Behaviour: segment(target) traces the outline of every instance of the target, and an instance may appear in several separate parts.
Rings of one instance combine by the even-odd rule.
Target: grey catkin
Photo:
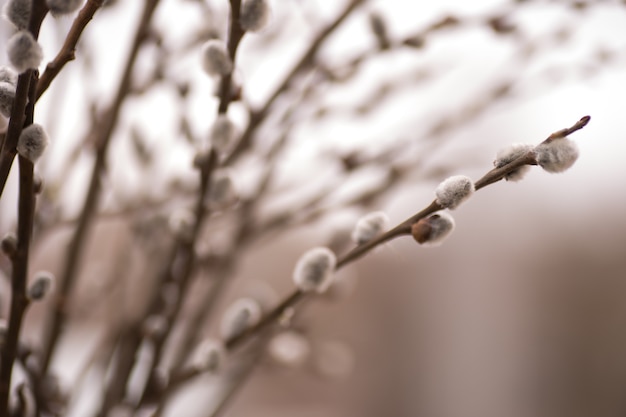
[[[7,43],[8,56],[12,66],[20,73],[22,73],[30,69],[37,69],[41,63],[43,56],[43,52],[41,47],[37,42],[29,31],[25,30],[21,30],[14,34]]]
[[[211,144],[218,152],[225,152],[232,146],[236,139],[238,134],[237,129],[233,123],[226,114],[221,114],[217,116],[211,130]]]
[[[251,298],[240,298],[232,303],[226,310],[223,315],[220,325],[220,333],[223,339],[228,339],[234,337],[255,324],[260,320],[262,311],[258,302]]]
[[[51,292],[53,285],[54,281],[54,277],[50,272],[45,271],[38,272],[28,290],[28,298],[33,301],[37,301],[41,300],[47,296]]]
[[[31,124],[22,130],[18,140],[17,148],[18,154],[34,163],[42,156],[49,142],[48,137],[43,127],[38,124]]]
[[[563,172],[571,167],[575,163],[579,156],[579,151],[576,143],[566,137],[562,138],[559,138],[539,144],[534,150],[537,163],[546,171],[552,173],[558,173]]]
[[[7,118],[10,117],[15,96],[15,86],[6,82],[0,82],[0,114]]]
[[[352,233],[352,240],[357,244],[364,244],[380,234],[388,227],[389,219],[385,213],[381,211],[372,212],[365,215],[358,220]]]
[[[241,6],[240,23],[242,28],[247,31],[258,31],[262,29],[266,26],[269,19],[270,11],[267,0],[244,0]]]
[[[472,181],[469,177],[461,175],[457,175],[448,178],[441,183],[440,183],[435,192],[436,196],[436,201],[444,208],[453,209],[457,207],[472,195],[475,189]]]
[[[233,63],[229,55],[226,45],[223,41],[216,39],[211,39],[204,44],[202,48],[202,67],[207,74],[211,76],[223,76],[229,74],[233,69]]]
[[[31,13],[32,5],[32,0],[8,0],[3,9],[3,14],[4,18],[15,26],[19,30],[28,28]]]
[[[5,82],[11,84],[11,85],[16,86],[18,78],[18,77],[17,73],[10,68],[8,67],[4,66],[0,67],[0,82]]]
[[[325,292],[332,284],[336,262],[336,256],[331,250],[325,247],[318,247],[310,250],[303,254],[299,259],[294,269],[293,276],[293,280],[296,287],[303,292],[315,291],[319,293]]]
[[[420,220],[412,225],[411,232],[414,239],[419,243],[426,246],[439,246],[445,239],[455,228],[455,223],[453,217],[448,213],[444,211],[440,211]]]

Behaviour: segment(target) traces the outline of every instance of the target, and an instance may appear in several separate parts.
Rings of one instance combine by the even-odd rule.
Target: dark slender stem
[[[223,415],[237,395],[241,391],[264,355],[266,346],[270,338],[269,335],[262,338],[253,346],[251,346],[247,357],[243,357],[237,364],[233,372],[230,376],[229,381],[225,387],[225,391],[215,407],[207,417],[218,417]]]
[[[54,310],[51,320],[46,327],[47,331],[42,362],[42,373],[46,373],[53,355],[57,346],[57,342],[62,332],[63,325],[67,318],[66,304],[77,275],[79,264],[84,248],[84,242],[97,209],[101,188],[101,175],[105,168],[108,147],[112,137],[123,102],[130,89],[132,72],[141,46],[147,34],[152,16],[160,0],[147,0],[145,4],[141,18],[114,101],[110,106],[92,132],[95,136],[96,157],[91,173],[89,186],[77,226],[69,244],[62,274],[60,288],[53,302]]]
[[[181,266],[179,272],[174,276],[173,260],[172,264],[166,266],[167,281],[177,282],[180,296],[176,298],[175,302],[166,318],[166,329],[162,334],[154,337],[153,342],[154,350],[150,373],[149,382],[154,380],[157,367],[160,362],[166,340],[170,334],[179,315],[188,291],[196,264],[197,255],[195,249],[195,245],[200,237],[204,222],[209,213],[205,208],[206,197],[210,192],[212,175],[217,167],[217,151],[211,150],[207,163],[200,168],[200,188],[194,211],[195,223],[193,227],[193,235],[187,240],[182,240],[177,243],[176,248],[177,255],[175,259],[184,261]],[[138,407],[144,404],[152,393],[149,384],[144,390]]]
[[[29,251],[33,228],[35,203],[34,182],[34,167],[32,162],[19,155],[19,192],[18,201],[17,250],[12,259],[13,266],[12,270],[11,287],[12,291],[9,323],[5,343],[1,353],[0,376],[0,417],[6,417],[9,413],[8,409],[13,366],[16,357],[19,340],[19,335],[22,325],[23,318],[29,303],[26,294],[26,288],[28,277],[28,271]],[[29,87],[31,92],[26,112],[26,124],[32,124],[34,113],[34,90],[37,80],[37,73],[33,71]]]
[[[351,0],[342,12],[327,26],[316,36],[300,59],[260,109],[252,112],[248,126],[247,126],[235,148],[223,163],[226,164],[231,164],[251,145],[253,135],[256,129],[262,122],[277,98],[285,92],[302,72],[313,63],[313,60],[320,48],[328,38],[364,0]]]
[[[81,35],[86,26],[92,19],[95,13],[102,5],[105,0],[88,0],[75,19],[70,29],[63,45],[54,59],[48,63],[45,70],[41,76],[37,85],[36,92],[36,100],[38,100],[67,63],[75,58],[75,52],[76,46]]]
[[[11,168],[14,159],[17,153],[16,148],[19,137],[25,121],[25,112],[31,79],[32,75],[34,71],[29,70],[19,75],[16,89],[16,93],[5,139],[0,150],[0,197],[2,196]],[[48,11],[45,0],[34,0],[32,6],[31,19],[29,25],[29,30],[35,39],[37,39],[41,25]]]

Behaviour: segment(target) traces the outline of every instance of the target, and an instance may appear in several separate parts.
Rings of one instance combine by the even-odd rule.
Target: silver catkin
[[[22,73],[30,69],[37,69],[41,63],[43,56],[43,52],[41,47],[37,42],[29,31],[25,30],[21,30],[14,34],[7,43],[8,56],[12,66],[20,73]]]
[[[15,86],[6,82],[0,82],[0,114],[7,118],[10,117],[15,96],[15,92],[16,90]]]
[[[29,23],[31,14],[32,4],[32,0],[9,0],[5,5],[3,9],[3,14],[4,18],[15,26],[19,30],[28,28]]]
[[[42,156],[49,142],[48,137],[43,127],[38,124],[31,124],[22,130],[18,140],[17,148],[18,154],[34,163]]]

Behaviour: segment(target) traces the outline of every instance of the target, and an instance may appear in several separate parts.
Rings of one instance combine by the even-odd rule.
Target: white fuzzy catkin
[[[534,150],[537,163],[546,171],[552,173],[558,173],[563,172],[572,166],[576,161],[579,155],[579,151],[576,143],[566,137],[554,139],[548,142],[544,142],[536,146]]]
[[[0,67],[0,82],[3,82],[8,83],[14,86],[16,86],[18,78],[18,77],[17,73],[10,68],[6,67],[2,66],[4,67]]]
[[[500,168],[506,165],[529,152],[533,150],[535,146],[531,144],[517,143],[509,146],[497,152],[496,157],[494,161],[494,165],[496,168]],[[528,165],[524,165],[506,175],[504,180],[511,181],[517,181],[521,180],[531,167]]]
[[[469,177],[461,175],[457,175],[448,178],[439,184],[435,191],[437,203],[441,205],[444,208],[453,209],[459,206],[464,201],[472,195],[475,189],[472,181]]]
[[[43,56],[43,52],[41,47],[37,42],[29,31],[25,30],[21,30],[16,33],[8,40],[7,45],[8,56],[12,66],[20,73],[22,73],[30,69],[37,69],[41,63]]]
[[[56,17],[62,15],[73,13],[81,7],[84,1],[85,0],[46,0],[46,3],[49,9],[52,16]]]
[[[233,63],[229,55],[226,45],[223,41],[216,39],[212,39],[205,43],[202,48],[202,67],[207,74],[211,76],[223,76],[229,74],[233,69]]]
[[[19,30],[26,29],[29,24],[32,6],[32,0],[9,0],[5,5],[3,9],[3,15],[7,21],[11,23]]]
[[[237,128],[232,122],[226,114],[221,114],[217,116],[211,130],[211,144],[218,152],[226,152],[233,144],[237,137]]]
[[[269,20],[270,10],[267,0],[243,0],[241,7],[240,17],[239,20],[242,28],[247,31],[258,31],[264,28]]]
[[[230,174],[224,170],[214,172],[208,196],[208,204],[210,209],[217,210],[222,210],[231,206],[237,202],[238,196]]]
[[[34,163],[42,156],[49,142],[48,137],[43,127],[38,124],[31,124],[22,130],[17,143],[17,150],[20,155]]]
[[[37,273],[37,274],[32,283],[28,289],[28,298],[33,301],[37,301],[42,300],[45,296],[51,292],[54,282],[54,276],[50,273],[46,271],[41,271]]]
[[[213,339],[204,339],[197,347],[194,352],[192,362],[194,367],[199,370],[206,372],[214,372],[219,369],[224,361],[225,349],[223,345],[220,341]]]
[[[220,333],[223,339],[229,339],[238,335],[248,328],[256,324],[261,319],[261,308],[258,302],[251,298],[240,298],[228,307],[224,313],[220,325]]]
[[[10,117],[15,96],[16,89],[15,86],[7,82],[0,82],[0,114],[7,118]]]
[[[412,235],[417,242],[425,246],[439,246],[448,235],[454,230],[455,224],[453,217],[448,212],[440,211],[420,220],[412,226]]]
[[[310,250],[303,254],[298,260],[293,273],[293,280],[297,288],[304,292],[315,291],[319,293],[325,292],[332,284],[336,262],[336,256],[331,250],[325,247],[318,247]]]
[[[352,234],[352,240],[357,244],[364,244],[380,234],[389,227],[389,217],[383,211],[376,211],[362,216],[357,222]]]

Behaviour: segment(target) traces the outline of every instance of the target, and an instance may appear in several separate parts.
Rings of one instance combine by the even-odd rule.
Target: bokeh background
[[[626,172],[626,131],[623,125],[626,90],[626,4],[616,1],[422,1],[365,1],[323,45],[311,67],[273,107],[270,119],[258,130],[252,151],[229,169],[243,199],[253,194],[271,146],[285,133],[288,142],[274,162],[277,170],[266,197],[253,214],[261,222],[282,214],[291,219],[262,233],[239,251],[217,312],[242,295],[256,297],[271,306],[291,290],[291,271],[300,254],[314,246],[331,245],[346,253],[351,228],[362,213],[383,209],[395,225],[431,202],[435,186],[449,175],[464,174],[477,179],[491,168],[496,151],[513,142],[537,143],[587,114],[592,116],[589,126],[572,136],[582,150],[579,161],[565,174],[549,174],[535,167],[522,182],[490,185],[454,212],[456,231],[441,247],[423,248],[409,238],[396,239],[339,272],[336,289],[302,307],[291,330],[285,330],[235,397],[226,416],[322,416],[622,416],[626,411]],[[210,36],[224,37],[228,12],[227,1],[162,0],[153,24],[158,41],[142,50],[134,78],[137,91],[126,100],[109,155],[104,194],[73,299],[73,318],[66,340],[54,364],[63,387],[82,393],[71,401],[70,415],[86,415],[97,398],[99,370],[88,362],[109,328],[134,315],[149,284],[153,264],[136,233],[138,223],[153,232],[151,245],[158,247],[162,236],[156,220],[189,203],[196,186],[192,161],[199,144],[184,138],[182,119],[195,137],[204,139],[216,115],[215,81],[201,72],[198,48]],[[74,220],[80,211],[93,157],[86,137],[94,114],[112,99],[142,2],[117,0],[98,12],[82,38],[75,61],[69,64],[38,105],[36,120],[47,127],[53,143],[37,168],[47,184],[39,203],[40,227],[34,246],[33,268],[58,272]],[[245,99],[232,105],[228,115],[244,130],[249,109],[263,104],[320,29],[343,9],[346,1],[274,0],[269,27],[243,39],[235,71]],[[188,387],[168,408],[170,415],[205,416],[221,390],[220,376],[205,376]],[[227,209],[210,219],[206,246],[216,255],[228,251],[233,220]],[[72,19],[47,19],[40,38],[48,61],[57,53]],[[0,231],[14,228],[17,178],[15,174],[0,203]],[[47,312],[45,303],[30,310],[24,338],[37,343]],[[393,46],[381,52],[371,21],[382,21]],[[216,320],[202,326],[202,334],[215,335]],[[11,30],[1,23],[1,51]],[[3,280],[3,301],[8,300],[9,285]],[[141,145],[147,150],[148,162],[141,160]],[[182,85],[189,90],[184,99],[178,94]],[[372,190],[373,198],[358,198]]]

